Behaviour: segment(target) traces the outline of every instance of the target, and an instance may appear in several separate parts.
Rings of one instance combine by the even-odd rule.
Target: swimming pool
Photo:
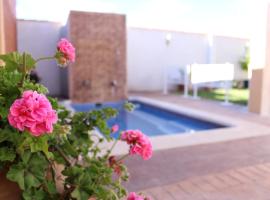
[[[116,118],[112,119],[108,122],[110,126],[118,124],[121,130],[135,129],[139,129],[143,132],[149,136],[155,136],[166,135],[191,133],[199,131],[204,130],[214,129],[228,127],[225,125],[221,124],[197,118],[186,115],[182,113],[178,113],[174,112],[145,103],[138,101],[130,101],[135,105],[135,109],[133,112],[129,112],[124,109],[124,101],[121,102],[105,103],[101,105],[99,104],[72,104],[72,107],[78,112],[82,112],[89,111],[95,109],[100,109],[103,107],[112,107],[118,110],[119,114]]]

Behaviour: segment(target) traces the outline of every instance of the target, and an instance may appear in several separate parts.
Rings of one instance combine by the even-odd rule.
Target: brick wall
[[[76,55],[77,55],[75,64],[69,67],[69,96],[73,102],[99,102],[116,101],[124,99],[127,97],[126,83],[126,36],[125,15],[93,13],[72,11],[70,14],[68,24],[68,32],[69,38],[76,48]]]

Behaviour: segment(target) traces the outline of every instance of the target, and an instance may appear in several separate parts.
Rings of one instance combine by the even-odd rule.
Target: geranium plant
[[[121,132],[118,140],[114,140],[112,135],[120,132],[117,124],[110,128],[106,122],[117,115],[117,109],[107,108],[85,112],[72,113],[64,107],[59,105],[56,99],[46,96],[48,91],[43,85],[30,81],[30,74],[40,62],[49,59],[56,59],[59,66],[63,67],[75,61],[75,49],[67,39],[61,39],[56,47],[56,52],[54,56],[35,59],[29,54],[14,52],[4,55],[0,55],[0,170],[5,170],[7,179],[17,183],[21,191],[22,198],[26,200],[48,200],[69,199],[86,200],[90,199],[113,200],[121,199],[136,200],[149,199],[140,195],[133,193],[128,194],[121,182],[128,180],[128,173],[123,161],[127,156],[137,154],[147,161],[152,155],[152,147],[148,137],[138,130],[126,130]],[[130,149],[125,156],[112,156],[112,151],[119,140],[126,142]],[[106,151],[100,149],[100,145],[104,142],[110,145]],[[130,104],[125,107],[130,108]]]

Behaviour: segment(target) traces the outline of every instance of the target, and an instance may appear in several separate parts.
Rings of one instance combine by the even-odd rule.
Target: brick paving
[[[269,168],[267,163],[270,163],[270,136],[262,136],[257,137],[210,144],[197,145],[158,151],[154,152],[153,156],[150,160],[143,162],[138,156],[130,157],[126,162],[130,172],[130,181],[127,186],[131,190],[136,191],[148,188],[162,186],[188,179],[200,176],[227,171],[237,180],[239,178],[243,179],[246,178],[249,182],[249,176],[255,177],[253,175],[258,173],[256,168],[251,167],[255,165],[268,173]],[[215,179],[218,185],[220,181],[226,182],[227,177],[221,176]],[[244,168],[247,167],[247,171],[235,173],[238,168]],[[229,184],[234,184],[230,179]]]
[[[270,163],[262,165],[256,165],[248,167],[239,168],[218,173],[211,174],[188,179],[178,182],[169,185],[151,188],[141,191],[146,194],[147,194],[156,200],[224,200],[270,200]]]
[[[155,200],[270,200],[270,134],[266,136],[253,137],[218,143],[197,145],[165,150],[156,151],[152,159],[143,163],[138,157],[132,157],[126,161],[131,174],[130,181],[127,186],[130,191],[141,191],[151,196]],[[243,119],[251,123],[263,124],[269,127],[269,134],[270,132],[270,118],[265,117],[261,117],[255,114],[248,113],[243,107],[235,106],[224,107],[217,103],[209,101],[201,101],[181,98],[175,95],[164,96],[157,94],[143,94],[143,96],[185,106],[194,108],[198,110],[207,111],[211,110],[212,113],[220,114],[237,119]]]

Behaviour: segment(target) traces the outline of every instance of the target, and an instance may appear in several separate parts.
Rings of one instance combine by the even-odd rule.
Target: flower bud
[[[1,58],[0,60],[0,68],[4,68],[6,65],[6,64]]]

